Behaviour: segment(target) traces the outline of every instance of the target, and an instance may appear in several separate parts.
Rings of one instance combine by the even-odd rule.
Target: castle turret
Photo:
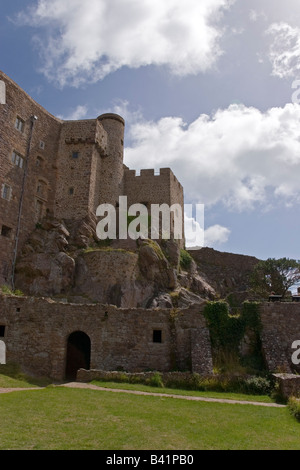
[[[102,155],[100,193],[100,204],[104,203],[108,203],[116,206],[120,195],[123,194],[123,179],[124,167],[123,163],[124,141],[124,136],[125,122],[122,117],[116,114],[108,113],[100,116],[96,119],[100,122],[107,134],[107,148],[106,153],[103,157]]]

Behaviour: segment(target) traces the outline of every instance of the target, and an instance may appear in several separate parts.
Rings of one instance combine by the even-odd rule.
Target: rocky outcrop
[[[17,263],[16,272],[16,286],[26,294],[36,296],[65,297],[75,302],[95,302],[111,304],[121,307],[172,308],[184,308],[193,304],[201,304],[204,299],[213,300],[220,292],[219,285],[223,285],[220,278],[226,270],[228,278],[228,267],[226,266],[220,271],[218,262],[207,268],[203,258],[204,253],[192,252],[188,265],[181,265],[180,246],[173,240],[163,240],[158,242],[151,240],[124,240],[107,243],[98,241],[96,235],[96,219],[90,215],[81,220],[75,221],[63,221],[48,218],[38,225],[27,242]]]

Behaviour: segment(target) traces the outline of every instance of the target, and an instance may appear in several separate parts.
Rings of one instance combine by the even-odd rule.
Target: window
[[[4,225],[3,225],[1,229],[1,235],[4,237],[10,238],[11,236],[12,230],[11,228]]]
[[[76,151],[72,152],[72,158],[74,159],[78,159],[79,157],[79,152],[74,152]]]
[[[74,193],[74,188],[72,187],[70,188],[69,189],[69,195],[73,195]]]
[[[153,343],[162,343],[162,330],[153,330]]]
[[[36,167],[42,168],[43,166],[43,160],[42,158],[38,156],[36,160]]]
[[[45,146],[45,143],[42,141],[40,141],[39,144],[39,148],[43,150],[44,150]]]
[[[15,127],[18,131],[23,132],[24,128],[24,124],[25,124],[23,120],[21,118],[17,117],[15,123]]]
[[[0,337],[4,337],[5,335],[5,326],[4,325],[0,325]]]
[[[44,206],[43,202],[37,199],[36,201],[35,210],[35,218],[36,222],[40,222],[44,215]]]
[[[14,151],[12,155],[12,163],[13,163],[20,168],[23,168],[24,161],[23,157],[18,154]]]
[[[45,181],[39,180],[37,184],[36,192],[39,197],[47,200],[47,185]]]
[[[3,184],[2,187],[2,198],[8,200],[8,202],[11,198],[12,193],[12,189],[9,185],[5,184]]]

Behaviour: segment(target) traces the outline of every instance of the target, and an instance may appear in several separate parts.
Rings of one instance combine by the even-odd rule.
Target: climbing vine
[[[238,314],[232,315],[228,303],[224,301],[215,301],[213,302],[208,302],[205,307],[203,313],[206,319],[210,334],[211,342],[214,356],[217,357],[223,356],[224,358],[235,355],[239,359],[239,350],[241,342],[246,332],[251,331],[253,340],[252,350],[256,360],[255,361],[261,367],[262,361],[256,359],[260,356],[260,337],[261,325],[259,311],[259,304],[254,302],[244,302]]]

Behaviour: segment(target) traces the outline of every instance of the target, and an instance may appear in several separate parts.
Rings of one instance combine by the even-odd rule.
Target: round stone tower
[[[96,119],[100,122],[107,134],[107,153],[102,157],[100,188],[100,204],[107,203],[116,206],[120,196],[123,192],[123,176],[124,170],[123,165],[125,121],[121,116],[112,113],[108,113],[100,116]]]

